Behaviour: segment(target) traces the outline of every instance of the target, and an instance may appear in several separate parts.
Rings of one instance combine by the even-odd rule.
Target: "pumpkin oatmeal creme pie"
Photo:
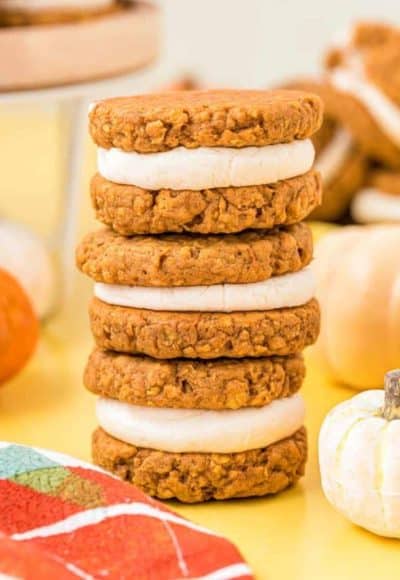
[[[167,234],[157,237],[140,237],[125,238],[108,230],[100,230],[84,238],[77,250],[77,262],[80,269],[95,280],[95,295],[90,308],[90,317],[93,334],[99,346],[106,349],[135,354],[145,354],[156,358],[195,357],[205,358],[286,355],[294,353],[313,343],[317,336],[319,327],[319,309],[313,297],[314,283],[309,264],[312,258],[312,240],[309,228],[304,224],[297,224],[284,229],[241,233],[236,235],[195,237]]]
[[[349,33],[342,44],[332,48],[325,59],[329,80],[340,94],[335,103],[335,113],[369,157],[396,170],[400,169],[400,77],[395,73],[400,67],[400,29],[384,24],[371,22],[357,24]]]
[[[91,182],[91,195],[97,218],[123,235],[171,232],[216,233],[233,233],[248,229],[259,229],[301,222],[321,201],[321,185],[319,176],[312,168],[313,150],[309,138],[321,122],[321,107],[317,98],[305,93],[277,91],[268,93],[253,91],[188,91],[178,93],[110,99],[94,105],[90,114],[90,128],[93,139],[99,147],[98,165],[99,171]]]
[[[354,221],[367,224],[372,223],[395,223],[400,222],[400,172],[392,171],[376,167],[371,169],[368,175],[365,186],[355,197],[353,201],[351,211]]]
[[[307,454],[303,399],[298,392],[306,375],[301,351],[316,340],[319,330],[319,308],[314,296],[314,282],[309,265],[312,258],[312,239],[308,226],[299,222],[320,202],[320,178],[312,168],[315,153],[310,138],[321,124],[322,110],[320,98],[304,92],[276,91],[203,91],[111,99],[95,104],[90,113],[91,134],[98,147],[98,173],[91,185],[97,216],[110,227],[87,235],[77,249],[77,266],[95,281],[95,295],[90,306],[90,323],[97,347],[88,360],[84,381],[87,388],[98,395],[97,414],[100,427],[93,436],[93,461],[157,497],[192,502],[277,493],[295,483],[303,475]]]
[[[89,18],[94,18],[120,9],[129,2],[119,0],[0,0],[0,26],[15,26],[34,25],[51,24],[77,21]]]
[[[309,91],[320,96],[324,103],[324,119],[321,128],[312,138],[316,150],[315,169],[320,173],[323,183],[323,195],[321,205],[313,210],[310,215],[310,219],[326,221],[337,221],[342,219],[347,213],[352,199],[364,182],[367,169],[367,164],[365,155],[349,131],[345,128],[337,114],[337,98],[345,100],[346,96],[338,91],[325,79],[310,78],[297,80],[285,85],[289,88],[300,90]]]

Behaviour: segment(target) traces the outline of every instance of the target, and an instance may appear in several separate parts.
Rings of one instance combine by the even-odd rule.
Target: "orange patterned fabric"
[[[29,580],[67,580],[75,578],[92,579],[176,580],[182,578],[202,578],[223,580],[253,578],[251,571],[233,544],[210,531],[186,520],[132,486],[124,483],[92,466],[60,454],[7,443],[0,443],[0,573]]]

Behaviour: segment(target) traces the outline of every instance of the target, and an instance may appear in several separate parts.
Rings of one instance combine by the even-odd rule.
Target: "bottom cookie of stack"
[[[184,502],[199,502],[204,500],[266,495],[279,492],[293,484],[303,475],[308,450],[304,426],[304,404],[298,392],[306,372],[301,355],[238,360],[222,359],[210,361],[183,360],[161,361],[145,357],[106,352],[96,349],[89,360],[85,375],[85,386],[99,396],[97,411],[100,427],[93,436],[93,458],[95,463],[143,489],[147,494],[164,499],[176,498]]]
[[[275,494],[296,483],[303,474],[307,457],[307,444],[306,431],[303,426],[291,436],[264,448],[229,454],[207,453],[172,453],[133,446],[113,438],[100,428],[93,434],[93,458],[95,463],[119,477],[136,485],[151,496],[166,499],[176,498],[182,502],[193,503],[216,499],[221,500],[225,499]]]

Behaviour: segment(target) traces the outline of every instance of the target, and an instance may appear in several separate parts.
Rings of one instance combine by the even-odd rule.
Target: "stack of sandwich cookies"
[[[49,24],[76,21],[89,18],[94,18],[111,12],[121,8],[124,2],[120,0],[0,0],[0,26],[11,26],[32,25]]]
[[[301,92],[213,91],[113,99],[97,103],[90,113],[91,133],[99,148],[99,173],[92,182],[92,195],[98,218],[111,227],[86,236],[77,251],[78,267],[95,280],[95,296],[90,308],[91,325],[97,346],[89,360],[85,374],[85,386],[98,395],[99,428],[92,439],[95,462],[139,486],[153,496],[178,499],[189,502],[275,493],[294,483],[303,474],[307,448],[304,426],[304,405],[298,392],[305,374],[301,351],[317,339],[320,318],[309,264],[312,257],[312,240],[307,226],[299,222],[320,203],[320,179],[312,169],[313,151],[309,138],[321,125],[321,105],[318,98]]]

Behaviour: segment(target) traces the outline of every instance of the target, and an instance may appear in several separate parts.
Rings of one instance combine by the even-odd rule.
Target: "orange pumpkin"
[[[400,225],[376,225],[371,226],[347,226],[327,235],[316,244],[314,266],[317,282],[317,296],[320,302],[322,326],[320,335],[314,351],[321,366],[333,379],[360,389],[382,386],[382,378],[387,371],[400,366]]]
[[[39,333],[39,324],[30,301],[25,292],[16,280],[4,270],[0,269],[0,384],[20,371],[32,354],[37,344]]]

